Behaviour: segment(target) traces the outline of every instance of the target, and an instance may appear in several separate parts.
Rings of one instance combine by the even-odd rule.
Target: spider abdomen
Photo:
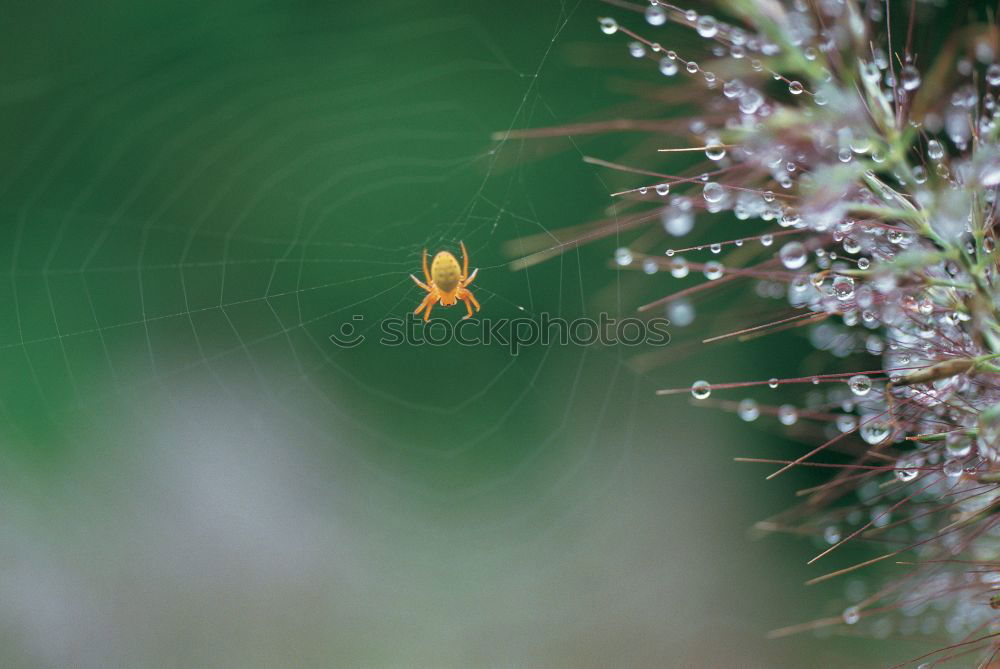
[[[461,277],[461,270],[458,260],[449,252],[445,251],[441,251],[434,256],[431,266],[431,277],[438,291],[444,293],[449,293],[453,291],[458,287]]]

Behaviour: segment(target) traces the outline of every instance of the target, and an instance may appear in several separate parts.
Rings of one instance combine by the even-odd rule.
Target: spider
[[[464,243],[460,242],[463,261],[461,267],[453,254],[447,251],[439,251],[434,257],[429,271],[427,261],[427,249],[423,250],[422,266],[426,284],[411,274],[410,276],[417,285],[426,290],[427,294],[414,313],[419,314],[424,310],[424,321],[429,320],[432,307],[439,302],[443,306],[453,306],[460,300],[464,302],[468,312],[463,320],[470,318],[473,314],[473,305],[477,311],[481,308],[473,293],[467,289],[478,273],[478,267],[470,275],[468,271],[468,256]]]

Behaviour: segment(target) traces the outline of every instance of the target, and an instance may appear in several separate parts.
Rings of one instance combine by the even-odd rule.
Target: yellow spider
[[[429,271],[427,261],[427,249],[423,250],[422,266],[426,284],[411,274],[413,281],[428,293],[414,312],[419,315],[424,310],[424,321],[429,320],[432,307],[439,302],[443,306],[453,306],[460,300],[464,302],[468,312],[463,320],[473,316],[473,305],[476,311],[480,310],[480,305],[467,286],[472,283],[478,272],[478,268],[469,275],[468,270],[468,256],[464,243],[460,242],[463,261],[461,267],[454,255],[447,251],[439,251],[434,257]]]

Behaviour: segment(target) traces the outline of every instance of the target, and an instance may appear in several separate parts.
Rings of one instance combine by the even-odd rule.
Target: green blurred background
[[[771,425],[746,427],[731,415],[691,408],[684,398],[656,398],[655,388],[796,372],[793,361],[761,359],[762,348],[723,347],[699,362],[679,354],[651,372],[635,373],[628,363],[633,350],[533,347],[514,359],[501,346],[337,349],[328,337],[358,314],[372,335],[380,318],[403,315],[423,297],[409,279],[423,250],[469,246],[484,316],[630,314],[643,299],[675,288],[674,279],[617,274],[606,263],[619,240],[608,240],[518,274],[507,270],[504,242],[601,217],[615,188],[639,183],[582,163],[583,152],[616,160],[636,141],[627,136],[537,142],[490,142],[491,132],[600,118],[628,98],[631,83],[660,84],[653,65],[634,62],[598,32],[595,17],[609,10],[598,2],[219,2],[175,1],[10,4],[2,21],[0,243],[0,665],[7,667],[720,667],[827,666],[863,657],[842,640],[764,640],[767,630],[829,613],[841,591],[805,589],[807,542],[748,539],[747,527],[787,504],[804,474],[765,484],[759,467],[731,463],[733,455],[787,456]],[[435,312],[455,321],[461,310]]]

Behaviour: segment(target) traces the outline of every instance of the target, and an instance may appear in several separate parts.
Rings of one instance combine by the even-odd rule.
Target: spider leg
[[[465,293],[460,295],[459,299],[461,299],[465,305],[467,309],[468,314],[461,319],[464,320],[473,317],[473,311],[471,302],[469,300],[469,294],[466,290]]]
[[[410,278],[419,286],[430,293],[433,290],[429,286],[415,277],[414,275],[410,274]]]
[[[414,312],[414,314],[418,314],[426,308],[436,299],[433,292],[429,292],[427,294]]]
[[[468,286],[476,278],[478,271],[477,267],[470,276],[469,274],[466,279],[462,283],[462,287]]]
[[[432,282],[430,273],[428,268],[427,257],[427,249],[425,248],[422,255],[422,267],[425,279],[428,285]]]
[[[464,288],[464,294],[472,303],[475,307],[476,311],[480,311],[480,304],[474,296],[472,292]]]
[[[426,310],[424,313],[424,322],[429,321],[430,316],[432,308],[436,303],[436,301],[431,301],[428,305]]]
[[[460,246],[462,254],[463,260],[463,266],[462,275],[463,277],[468,275],[468,256],[466,248],[464,245],[464,242],[460,241]]]

